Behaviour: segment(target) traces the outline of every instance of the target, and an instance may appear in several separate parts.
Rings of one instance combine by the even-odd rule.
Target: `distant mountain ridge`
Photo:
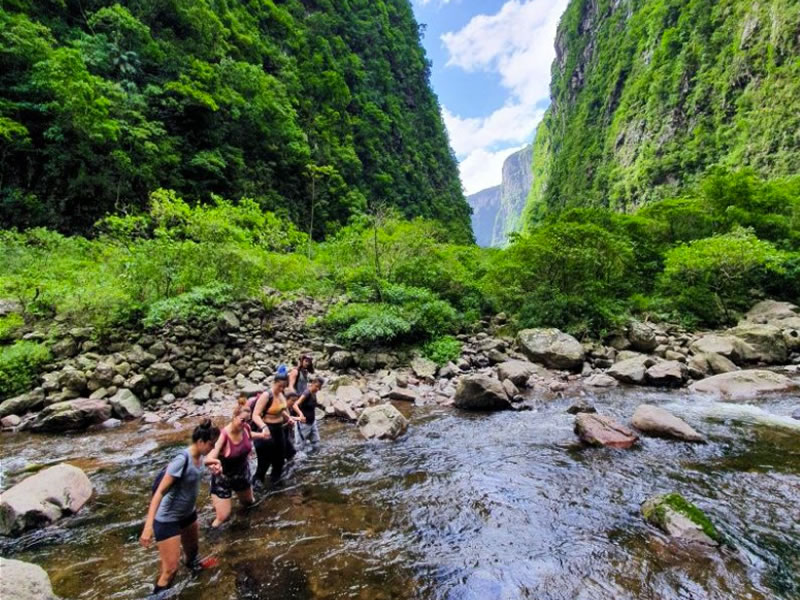
[[[501,184],[478,192],[466,198],[473,210],[472,219],[472,228],[478,245],[486,247],[501,247],[507,242],[509,234],[520,229],[520,218],[533,181],[533,175],[531,167],[533,146],[529,145],[508,157],[503,163]]]

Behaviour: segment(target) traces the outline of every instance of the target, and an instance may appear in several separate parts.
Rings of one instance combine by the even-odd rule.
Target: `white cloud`
[[[462,118],[450,112],[447,108],[443,108],[443,118],[449,134],[451,145],[459,158],[472,153],[478,149],[494,149],[497,145],[510,143],[517,144],[528,141],[533,131],[543,116],[544,110],[516,103],[507,105],[482,118]]]
[[[494,152],[483,149],[477,149],[473,151],[460,162],[459,167],[461,180],[465,190],[465,194],[469,195],[501,183],[503,163],[507,157],[524,147],[524,145],[507,148]]]

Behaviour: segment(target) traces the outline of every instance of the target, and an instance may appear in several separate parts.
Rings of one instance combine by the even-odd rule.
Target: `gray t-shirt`
[[[175,478],[160,504],[154,519],[160,522],[173,522],[182,520],[194,512],[199,489],[199,485],[204,467],[202,465],[198,468],[185,449],[167,465],[166,473]]]

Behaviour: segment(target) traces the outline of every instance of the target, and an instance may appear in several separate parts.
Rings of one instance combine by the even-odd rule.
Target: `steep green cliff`
[[[110,212],[135,212],[145,207],[149,193],[160,187],[172,188],[190,201],[208,201],[213,193],[234,200],[251,196],[264,208],[286,215],[307,232],[312,226],[316,238],[335,230],[351,216],[379,204],[397,207],[405,216],[422,216],[446,222],[454,240],[470,240],[469,214],[436,100],[429,86],[429,64],[420,43],[420,32],[408,0],[304,0],[232,2],[228,0],[135,0],[121,5],[108,0],[44,2],[13,0],[0,9],[0,220],[6,226],[48,225],[69,232],[86,231],[97,218]]]
[[[526,222],[534,222],[548,211],[573,206],[606,206],[620,211],[677,194],[714,163],[731,168],[751,167],[764,177],[780,176],[800,172],[800,3],[795,0],[572,0],[560,22],[556,43],[557,57],[552,67],[551,104],[536,138],[533,161],[534,183],[525,211]]]

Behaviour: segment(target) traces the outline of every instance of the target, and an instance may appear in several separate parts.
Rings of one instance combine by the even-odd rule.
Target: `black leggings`
[[[270,475],[271,482],[277,482],[281,477],[286,457],[286,440],[283,425],[280,423],[274,424],[266,423],[272,439],[267,440],[257,440],[255,445],[258,462],[255,479],[259,481],[263,481],[270,465],[273,467]]]

